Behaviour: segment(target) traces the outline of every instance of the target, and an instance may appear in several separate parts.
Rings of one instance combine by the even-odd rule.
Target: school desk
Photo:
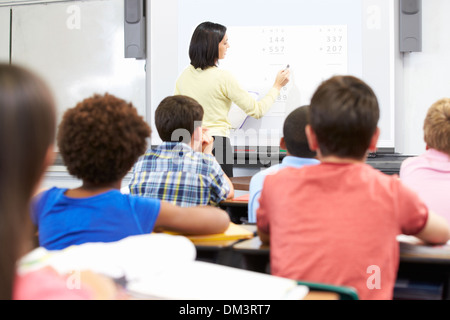
[[[270,250],[269,245],[263,244],[258,235],[253,238],[235,243],[232,248],[234,252],[242,256],[243,266],[248,270],[260,272],[270,273]]]
[[[413,283],[419,283],[441,284],[442,292],[440,299],[450,300],[450,244],[439,246],[426,245],[415,237],[411,237],[399,236],[400,250],[400,261],[398,275],[398,279],[407,280]],[[243,266],[248,270],[270,273],[270,249],[268,245],[262,243],[257,235],[254,238],[238,242],[232,248],[234,252],[242,256]],[[427,299],[426,295],[418,298]],[[437,296],[433,292],[432,296]]]
[[[242,176],[238,177],[231,177],[230,179],[233,185],[234,189],[238,190],[249,191],[250,179],[251,181],[252,176]]]
[[[417,286],[417,292],[425,291],[431,296],[440,296],[446,300],[450,300],[450,244],[440,245],[426,245],[420,240],[414,237],[404,236],[399,236],[400,246],[400,252],[401,252],[398,278],[403,280],[405,279],[410,281],[412,286]],[[434,289],[432,290],[433,285]]]
[[[226,200],[219,203],[219,207],[224,210],[229,214],[231,221],[237,224],[243,224],[248,222],[248,194],[230,200]]]
[[[194,242],[197,252],[196,260],[201,261],[209,262],[222,265],[227,266],[249,270],[253,270],[242,260],[243,256],[234,249],[241,241],[251,241],[255,240],[259,241],[259,239],[256,235],[256,225],[252,224],[243,224],[237,226],[252,233],[252,238],[248,239],[218,240],[204,241]],[[339,296],[335,292],[317,291],[311,290],[303,300],[338,300]]]
[[[202,261],[213,262],[219,264],[231,266],[239,266],[240,262],[235,259],[241,259],[232,253],[232,246],[237,243],[246,239],[254,237],[256,234],[256,225],[235,225],[231,224],[234,230],[241,228],[245,231],[241,238],[236,230],[235,232],[236,237],[232,239],[227,239],[215,236],[216,237],[207,237],[200,241],[193,239],[191,239],[195,246],[197,251],[197,260]]]
[[[333,292],[328,292],[316,291],[310,290],[312,291],[309,291],[305,298],[302,300],[339,300],[339,296],[337,293]]]

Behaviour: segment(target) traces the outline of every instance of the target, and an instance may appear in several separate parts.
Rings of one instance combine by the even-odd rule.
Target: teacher
[[[233,177],[233,166],[234,158],[229,136],[231,125],[227,116],[233,102],[248,115],[257,119],[261,118],[272,107],[280,92],[281,88],[289,82],[289,69],[279,71],[275,79],[274,85],[264,97],[258,101],[242,87],[231,73],[218,67],[218,61],[225,58],[227,50],[230,46],[228,42],[227,30],[225,26],[210,22],[204,22],[197,26],[192,36],[189,49],[190,64],[181,74],[176,82],[175,94],[192,97],[200,103],[204,109],[203,126],[214,139],[213,153],[224,171],[229,177]]]

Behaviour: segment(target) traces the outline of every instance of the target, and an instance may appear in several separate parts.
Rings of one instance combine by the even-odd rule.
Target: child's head
[[[445,153],[450,156],[450,98],[445,98],[438,101],[431,106],[428,111],[424,123],[424,139],[426,143],[428,148],[432,148]]]
[[[53,146],[56,127],[56,111],[52,93],[45,83],[38,76],[23,68],[16,66],[0,64],[0,151],[4,155],[0,157],[1,180],[7,184],[8,194],[13,194],[12,185],[21,184],[22,191],[26,191],[27,198],[31,196],[45,169],[45,162],[51,146]],[[11,174],[14,179],[6,178]],[[1,190],[2,195],[6,190]]]
[[[285,120],[283,128],[283,136],[284,144],[288,152],[293,156],[305,158],[312,158],[316,156],[316,153],[310,150],[305,132],[305,128],[308,122],[308,106],[303,106],[298,108],[291,112]]]
[[[102,185],[116,182],[123,178],[139,157],[145,152],[147,144],[146,140],[150,135],[151,131],[149,126],[139,114],[132,104],[109,94],[95,95],[80,102],[73,108],[66,111],[60,124],[57,139],[59,150],[69,173],[85,182],[95,185]]]
[[[155,125],[162,141],[167,142],[173,141],[176,142],[183,142],[189,145],[192,137],[196,129],[201,128],[201,124],[203,117],[203,108],[195,99],[181,95],[176,95],[164,98],[155,111]]]
[[[11,299],[12,295],[13,280],[16,273],[16,262],[27,249],[32,237],[32,225],[29,213],[31,197],[35,192],[47,166],[53,161],[53,148],[56,125],[56,112],[53,97],[47,85],[37,76],[29,71],[17,66],[6,64],[0,64],[0,212],[0,242],[2,247],[0,251],[0,299]]]
[[[311,99],[309,121],[311,127],[316,137],[319,151],[322,157],[333,156],[360,160],[365,157],[369,148],[375,149],[379,131],[377,125],[379,118],[379,107],[377,98],[373,91],[368,85],[358,78],[351,76],[335,76],[324,82],[319,86]]]

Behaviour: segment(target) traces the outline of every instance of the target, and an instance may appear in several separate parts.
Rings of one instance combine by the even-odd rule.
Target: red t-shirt
[[[402,234],[414,235],[423,229],[428,217],[428,209],[416,195],[402,184],[396,176],[388,176],[363,163],[359,164],[343,164],[323,163],[316,166],[284,169],[277,174],[268,176],[265,181],[260,200],[260,207],[257,213],[257,225],[264,233],[270,233],[271,271],[273,275],[300,280],[351,286],[358,291],[360,299],[392,299],[399,261],[399,246],[395,236]]]

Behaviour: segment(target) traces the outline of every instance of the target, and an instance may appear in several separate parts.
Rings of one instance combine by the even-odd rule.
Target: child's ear
[[[309,125],[308,124],[305,128],[305,132],[307,137],[309,147],[311,151],[317,151],[319,148],[316,135],[311,126]]]
[[[201,151],[202,141],[202,137],[203,135],[202,131],[202,127],[196,127],[191,137],[191,146],[194,150],[195,151],[199,152]]]
[[[199,126],[194,129],[194,133],[193,134],[192,139],[196,141],[201,141],[202,139],[203,134],[202,127]]]
[[[378,141],[380,134],[380,130],[377,126],[377,128],[371,139],[371,141],[369,147],[369,152],[376,152],[377,148]]]
[[[288,150],[286,148],[286,145],[284,137],[281,137],[280,142],[280,148],[284,150]]]

